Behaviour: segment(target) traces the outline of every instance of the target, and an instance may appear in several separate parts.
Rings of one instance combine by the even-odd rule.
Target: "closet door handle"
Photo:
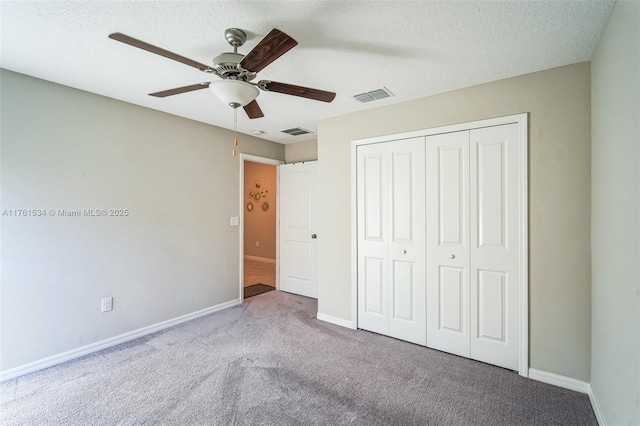
[[[312,239],[316,239],[317,238],[317,234],[312,234],[311,237]]]
[[[402,250],[402,254],[406,254],[407,252],[407,250]]]
[[[455,255],[453,254],[452,254],[448,257],[451,259],[455,259]]]

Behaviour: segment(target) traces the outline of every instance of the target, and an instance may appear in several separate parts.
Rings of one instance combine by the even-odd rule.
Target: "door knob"
[[[452,254],[448,257],[451,259],[455,259],[455,255],[453,254]]]
[[[312,239],[316,239],[317,237],[317,235],[316,234],[312,234],[311,237]]]
[[[406,254],[407,252],[407,250],[402,250],[402,254]]]

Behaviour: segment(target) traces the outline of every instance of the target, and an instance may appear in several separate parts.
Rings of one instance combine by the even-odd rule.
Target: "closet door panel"
[[[385,305],[384,267],[385,259],[372,257],[364,257],[364,274],[363,281],[364,285],[363,289],[364,293],[364,313],[368,315],[373,315],[383,319],[385,315],[384,303]]]
[[[471,287],[470,298],[471,328],[471,358],[514,370],[518,370],[519,322],[519,284],[518,280],[519,242],[519,136],[517,123],[472,130],[470,134],[471,180],[475,183],[471,192]]]
[[[415,295],[414,262],[398,261],[394,261],[392,269],[392,291],[393,295],[392,318],[395,321],[405,321],[411,323],[415,322],[415,315],[416,311],[415,302]]]
[[[386,199],[386,182],[383,181],[386,168],[385,159],[383,153],[375,153],[365,157],[362,162],[363,166],[362,170],[363,174],[362,190],[364,199],[364,232],[363,236],[365,241],[376,242],[384,242],[384,236],[383,227],[385,219]]]
[[[390,223],[392,236],[389,245],[389,258],[391,263],[390,284],[391,312],[388,335],[422,345],[426,344],[425,269],[425,170],[424,166],[425,156],[424,138],[420,137],[388,143],[390,167]]]
[[[444,266],[440,266],[438,276],[439,280],[438,285],[439,304],[438,307],[440,313],[439,320],[438,329],[453,333],[465,334],[464,319],[466,316],[463,310],[466,304],[464,303],[465,285],[465,273],[464,268]]]
[[[479,269],[477,279],[477,314],[478,318],[477,327],[478,330],[477,335],[478,340],[487,340],[494,343],[500,342],[506,343],[505,333],[506,315],[508,308],[506,304],[506,297],[507,275],[505,272],[491,271]]]
[[[504,248],[506,233],[506,196],[505,192],[507,184],[505,180],[506,171],[505,154],[505,141],[500,139],[494,140],[488,140],[476,141],[475,147],[476,161],[476,171],[475,176],[477,195],[477,222],[476,226],[477,234],[477,247],[489,247]],[[473,135],[478,135],[475,131]]]
[[[463,356],[469,357],[469,201],[469,131],[465,131],[427,137],[426,172],[427,262],[427,346]]]
[[[388,272],[389,215],[388,178],[388,152],[385,144],[374,144],[358,147],[357,153],[357,185],[358,209],[358,327],[371,331],[387,335],[389,330],[388,320],[390,313],[388,295]]]

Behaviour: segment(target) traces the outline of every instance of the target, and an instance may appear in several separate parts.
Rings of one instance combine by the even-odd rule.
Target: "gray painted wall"
[[[593,391],[600,405],[607,425],[640,425],[640,171],[640,2],[617,1],[592,61],[592,349],[591,382]]]
[[[319,259],[319,313],[351,321],[351,287],[350,146],[352,140],[521,113],[529,113],[529,170],[530,324],[530,367],[586,381],[590,379],[591,266],[590,253],[590,63],[582,63],[485,84],[399,104],[372,109],[321,121],[318,130],[319,183]]]
[[[239,227],[229,227],[229,217],[239,215],[239,157],[232,158],[233,132],[3,70],[1,74],[1,209],[128,209],[128,217],[1,217],[1,319],[2,365],[3,371],[147,326],[239,298]],[[283,145],[243,135],[239,147],[241,152],[284,160]],[[100,299],[110,295],[115,299],[113,312],[100,313]]]
[[[317,140],[312,140],[308,141],[300,142],[285,145],[285,159],[286,163],[290,163],[306,161],[312,161],[317,160]]]

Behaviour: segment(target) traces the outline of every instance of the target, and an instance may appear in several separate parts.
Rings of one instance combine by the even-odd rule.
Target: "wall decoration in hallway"
[[[258,201],[262,198],[262,199],[268,197],[269,191],[267,188],[263,187],[260,180],[256,180],[253,187],[247,190],[248,198],[253,200]],[[265,201],[262,205],[262,210],[266,212],[269,208],[269,204]],[[251,202],[247,204],[247,210],[252,212],[253,208],[253,204]]]

